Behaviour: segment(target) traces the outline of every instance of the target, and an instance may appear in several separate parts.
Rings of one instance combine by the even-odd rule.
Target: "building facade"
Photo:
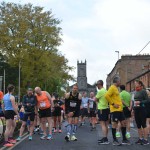
[[[145,87],[145,88],[150,89],[150,67],[149,70],[136,77],[132,79],[126,83],[126,89],[131,92],[132,91],[134,91],[135,84],[134,83],[136,79],[137,79],[143,82],[143,83]]]
[[[107,77],[106,82],[107,90],[112,83],[113,82],[113,78],[116,76],[119,76],[121,79],[121,84],[127,85],[126,84],[127,82],[131,80],[140,75],[146,71],[145,69],[145,65],[146,66],[150,65],[150,55],[123,55],[116,63],[114,67],[110,73],[109,73]]]

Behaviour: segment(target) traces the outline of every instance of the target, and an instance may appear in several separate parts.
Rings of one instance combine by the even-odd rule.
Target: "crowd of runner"
[[[85,126],[85,120],[88,120],[91,127],[90,131],[96,131],[96,124],[99,123],[102,130],[101,139],[98,139],[98,144],[109,144],[108,134],[110,125],[111,123],[111,128],[113,141],[112,144],[115,145],[130,145],[130,136],[131,138],[130,130],[131,124],[133,127],[133,119],[134,117],[138,132],[139,139],[134,143],[144,145],[149,145],[148,138],[150,131],[150,91],[146,90],[142,82],[138,80],[135,81],[135,89],[132,95],[126,91],[125,86],[120,84],[120,78],[116,76],[113,80],[113,84],[109,87],[108,92],[103,86],[103,81],[101,80],[97,81],[97,93],[92,92],[91,91],[88,98],[86,91],[79,93],[78,90],[78,86],[74,85],[71,92],[65,94],[64,98],[60,99],[57,93],[50,94],[46,91],[42,91],[40,87],[35,87],[35,89],[29,88],[27,89],[27,93],[23,96],[22,103],[16,105],[15,98],[13,95],[15,88],[11,83],[7,88],[8,93],[4,95],[0,91],[0,117],[4,117],[6,121],[6,129],[4,135],[4,146],[9,147],[13,146],[16,142],[21,140],[25,129],[27,128],[29,135],[28,137],[29,141],[34,140],[33,137],[34,132],[39,132],[41,136],[40,137],[41,140],[49,140],[53,139],[53,133],[62,133],[62,122],[65,121],[67,122],[66,129],[66,135],[64,138],[67,142],[72,141],[77,141],[77,137],[76,134],[78,126]],[[16,127],[16,118],[21,121],[21,127],[19,131],[19,135],[16,140],[13,135]],[[120,143],[117,138],[121,136],[120,131],[122,134],[122,142]]]

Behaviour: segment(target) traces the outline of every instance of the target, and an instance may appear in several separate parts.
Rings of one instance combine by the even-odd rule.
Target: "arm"
[[[71,93],[67,93],[65,96],[65,113],[67,114],[69,111],[69,99],[68,101],[70,94]]]
[[[34,96],[34,100],[32,104],[30,105],[32,106],[36,106],[37,104],[37,100],[36,96]]]
[[[111,86],[107,92],[106,91],[105,97],[107,101],[108,101],[110,105],[114,104],[112,98],[111,97],[113,94],[113,88]]]
[[[18,110],[15,103],[15,98],[16,97],[12,96],[11,95],[10,100],[12,104],[12,108],[13,106],[14,112],[18,115],[19,115],[18,112]]]
[[[140,102],[143,104],[150,102],[149,101],[148,95],[146,91],[147,90],[143,90],[143,94],[142,92],[143,96],[143,100]]]
[[[54,106],[53,102],[49,93],[47,91],[46,94],[50,102],[51,106],[52,109]]]

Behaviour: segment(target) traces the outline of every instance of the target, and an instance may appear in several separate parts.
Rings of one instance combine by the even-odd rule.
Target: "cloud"
[[[99,79],[103,79],[105,81],[107,75],[113,68],[118,58],[117,53],[115,53],[116,50],[119,51],[120,55],[125,54],[137,54],[147,43],[150,39],[150,30],[149,32],[150,22],[149,18],[150,14],[150,1],[146,0],[95,0],[77,0],[73,1],[67,0],[28,0],[10,0],[16,2],[26,3],[30,2],[36,5],[42,6],[47,10],[53,9],[52,10],[56,18],[62,20],[61,26],[63,30],[63,39],[64,43],[60,46],[59,50],[64,54],[69,61],[69,65],[77,67],[77,60],[81,61],[87,60],[87,69],[88,83],[92,84]],[[142,53],[150,53],[150,43],[143,51]],[[76,70],[70,73],[75,75],[77,75]]]

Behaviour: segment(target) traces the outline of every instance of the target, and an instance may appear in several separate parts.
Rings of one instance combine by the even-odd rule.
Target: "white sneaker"
[[[76,139],[75,135],[72,135],[71,137],[71,141],[77,141],[77,137]]]

